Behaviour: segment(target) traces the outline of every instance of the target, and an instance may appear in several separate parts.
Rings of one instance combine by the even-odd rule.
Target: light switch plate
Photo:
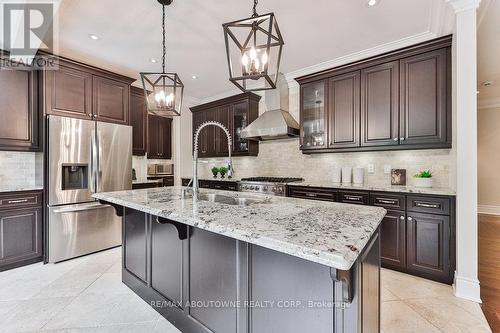
[[[391,172],[391,165],[384,165],[384,174],[390,174]]]
[[[368,164],[367,169],[368,173],[370,174],[374,174],[375,172],[375,165],[373,164]]]

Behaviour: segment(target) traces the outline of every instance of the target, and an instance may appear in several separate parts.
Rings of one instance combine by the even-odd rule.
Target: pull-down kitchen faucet
[[[200,125],[195,132],[194,137],[193,167],[193,176],[191,180],[192,184],[193,194],[192,193],[193,199],[198,199],[199,188],[198,179],[198,160],[199,140],[199,136],[201,131],[206,127],[211,126],[215,126],[221,128],[225,133],[227,137],[228,143],[228,149],[229,153],[228,160],[228,178],[231,178],[234,174],[231,157],[232,145],[231,135],[229,131],[225,126],[218,122],[214,121],[209,121]]]

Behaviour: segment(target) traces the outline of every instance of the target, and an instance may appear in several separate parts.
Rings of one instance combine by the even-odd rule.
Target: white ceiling
[[[274,11],[285,40],[282,70],[287,73],[360,51],[432,31],[433,36],[450,33],[450,29],[436,28],[440,23],[440,13],[447,10],[443,0],[383,0],[377,7],[367,8],[365,0],[261,0],[258,9],[259,13]],[[59,12],[59,54],[137,78],[140,71],[158,71],[161,67],[160,63],[154,64],[150,62],[151,57],[161,61],[161,6],[154,0],[63,0]],[[186,87],[186,94],[197,99],[202,99],[235,89],[229,81],[222,30],[222,23],[250,16],[252,0],[175,0],[167,9],[167,70],[178,72]],[[91,33],[100,36],[101,40],[93,41],[87,37]],[[198,75],[198,80],[192,80],[191,75]]]
[[[478,17],[479,30],[478,28],[478,89],[480,93],[478,96],[478,103],[480,108],[493,107],[500,107],[500,43],[499,39],[500,33],[500,0],[483,0]],[[493,82],[493,86],[486,87],[481,84],[487,81]]]

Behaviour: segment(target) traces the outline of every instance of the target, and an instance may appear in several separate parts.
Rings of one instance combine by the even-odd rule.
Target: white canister
[[[341,168],[337,166],[334,166],[332,170],[333,171],[332,174],[333,174],[332,181],[334,183],[341,183]]]
[[[360,167],[357,167],[353,169],[353,183],[356,184],[363,184],[364,182],[364,168]]]
[[[350,167],[342,167],[342,183],[345,184],[351,184],[352,176],[352,168]]]
[[[431,178],[419,178],[415,177],[414,179],[415,183],[415,187],[427,188],[431,188],[433,185],[433,179]]]

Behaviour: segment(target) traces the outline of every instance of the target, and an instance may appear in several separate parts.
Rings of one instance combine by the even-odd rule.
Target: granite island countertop
[[[201,200],[194,202],[192,198],[182,199],[182,187],[169,187],[115,192],[99,193],[92,195],[97,199],[144,212],[260,246],[341,270],[346,270],[351,268],[386,214],[385,208],[305,200],[228,191],[200,190],[200,194],[207,193],[215,193],[228,196],[260,199],[263,201],[246,206],[238,206]]]

